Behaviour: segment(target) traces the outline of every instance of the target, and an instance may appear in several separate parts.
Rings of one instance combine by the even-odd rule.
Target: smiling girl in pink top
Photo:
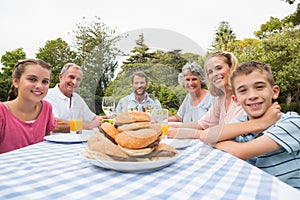
[[[51,104],[46,101],[42,100],[47,94],[50,82],[51,72],[51,65],[41,60],[31,59],[26,59],[21,61],[20,61],[15,65],[12,76],[12,86],[8,96],[8,101],[4,102],[0,102],[0,153],[6,152],[20,148],[43,141],[45,135],[47,135],[55,128],[55,120],[53,116]]]

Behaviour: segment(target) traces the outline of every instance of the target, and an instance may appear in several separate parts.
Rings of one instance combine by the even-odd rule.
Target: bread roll
[[[118,114],[118,115],[115,120],[116,124],[124,124],[136,122],[150,122],[151,120],[151,119],[150,115],[144,112],[134,111],[130,111],[132,112],[125,112]]]
[[[120,132],[132,130],[135,130],[143,128],[149,128],[150,126],[150,122],[136,122],[134,123],[124,124],[117,127],[117,130]]]
[[[139,149],[144,148],[146,147],[152,143],[157,140],[157,139],[161,134],[161,132],[154,129],[147,128],[143,129],[140,129],[132,131],[125,131],[118,134],[115,138],[116,143],[122,147],[130,149]]]
[[[91,137],[88,141],[88,144],[89,150],[93,151],[100,152],[107,155],[122,158],[126,160],[130,157],[124,152],[116,145],[103,135],[102,133],[98,132],[98,133],[92,136]]]
[[[114,127],[115,126],[109,123],[105,122],[106,123],[102,123],[101,127],[106,134],[107,134],[114,139],[115,139],[116,135],[119,134],[119,131]]]

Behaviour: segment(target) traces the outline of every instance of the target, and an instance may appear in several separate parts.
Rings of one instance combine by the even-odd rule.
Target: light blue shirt
[[[267,129],[260,134],[251,133],[240,136],[234,139],[239,142],[246,142],[254,139],[263,135],[267,136],[279,144],[282,148],[272,152],[262,155],[256,157],[249,160],[250,163],[272,175],[277,177],[282,181],[300,190],[300,117],[297,113],[293,112],[286,113],[288,114],[281,113],[281,119],[272,126]],[[247,121],[247,116],[243,116],[245,117],[239,119],[239,121]]]
[[[134,93],[131,93],[131,94],[125,97],[121,98],[117,105],[116,110],[117,113],[126,112],[131,109],[134,110],[143,111],[143,106],[150,105],[154,105],[155,109],[160,109],[162,108],[160,103],[157,99],[155,100],[154,100],[149,97],[148,98],[148,94],[146,94],[146,98],[140,103],[135,99],[135,97]]]
[[[191,105],[190,100],[191,102],[191,95],[189,94],[187,94],[179,108],[178,113],[177,111],[178,116],[182,119],[183,122],[196,122],[208,111],[211,106],[213,102],[214,97],[208,92],[203,99],[199,104],[195,106]]]

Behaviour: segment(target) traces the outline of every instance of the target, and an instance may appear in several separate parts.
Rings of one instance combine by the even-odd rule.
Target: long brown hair
[[[18,80],[20,79],[22,75],[25,71],[26,70],[26,66],[34,64],[36,65],[40,65],[43,68],[47,69],[51,71],[51,65],[48,63],[40,59],[23,59],[25,60],[21,60],[16,63],[13,70],[12,77]],[[10,89],[8,93],[8,97],[7,99],[8,101],[13,100],[18,96],[18,88],[15,88],[13,84],[12,84]]]

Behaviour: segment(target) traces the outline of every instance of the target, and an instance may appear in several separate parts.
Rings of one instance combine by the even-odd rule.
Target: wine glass
[[[156,98],[154,94],[147,94],[147,103],[144,107],[144,111],[150,115],[151,115],[153,111],[155,108],[155,106]]]
[[[112,116],[112,114],[115,108],[115,101],[114,97],[110,96],[106,96],[102,98],[102,109],[106,116]]]

